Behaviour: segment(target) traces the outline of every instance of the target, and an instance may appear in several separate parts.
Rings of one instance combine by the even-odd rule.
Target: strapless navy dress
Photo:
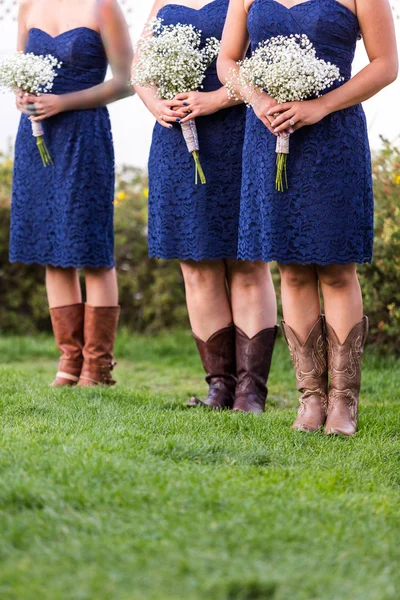
[[[154,129],[149,164],[149,253],[151,257],[201,260],[236,259],[237,251],[241,180],[241,168],[246,109],[243,105],[221,110],[213,115],[196,118],[200,147],[200,160],[207,179],[207,185],[195,185],[194,162],[186,147],[179,123],[169,130],[156,123]],[[221,39],[229,0],[215,0],[199,10],[173,4],[167,5],[161,9],[158,16],[163,19],[165,24],[191,24],[202,31],[203,38],[214,37]],[[201,92],[215,91],[221,87],[214,62],[209,68]]]
[[[28,117],[22,114],[16,142],[13,186],[10,249],[11,262],[36,263],[61,267],[114,267],[113,203],[114,195],[114,154],[109,116],[106,107],[92,110],[81,110],[62,113],[43,121],[45,139],[55,166],[43,167]],[[54,84],[52,94],[62,94],[87,89],[103,82],[106,74],[107,59],[100,35],[94,30],[81,27],[66,32],[54,38],[39,29],[31,29],[26,51],[39,55],[52,54],[63,63]]]
[[[243,174],[238,257],[244,259],[321,265],[371,262],[373,246],[373,198],[370,153],[365,116],[361,105],[331,114],[315,125],[302,128],[291,135],[288,162],[289,189],[283,193],[275,191],[276,159],[276,137],[268,131],[251,109],[248,113],[243,162]],[[351,68],[360,31],[357,17],[337,0],[308,0],[289,9],[274,0],[255,0],[249,9],[248,26],[253,51],[261,41],[279,35],[306,34],[315,46],[319,57],[337,65],[346,82],[351,76]]]

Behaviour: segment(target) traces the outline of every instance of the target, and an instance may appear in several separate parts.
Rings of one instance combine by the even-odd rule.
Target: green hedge
[[[142,171],[132,167],[123,167],[118,174],[115,199],[116,255],[122,310],[122,324],[134,331],[151,332],[187,323],[182,276],[177,261],[158,261],[147,257],[147,180]],[[373,264],[360,267],[359,272],[365,300],[365,311],[371,322],[371,341],[384,351],[400,354],[400,345],[397,340],[400,336],[400,151],[386,141],[383,149],[374,159],[374,179],[376,206],[375,237],[375,256]],[[33,333],[39,330],[49,330],[50,326],[45,298],[44,269],[38,266],[10,265],[8,261],[8,239],[12,169],[12,161],[6,156],[0,154],[0,331],[10,333]],[[278,274],[274,268],[274,276],[278,284]]]

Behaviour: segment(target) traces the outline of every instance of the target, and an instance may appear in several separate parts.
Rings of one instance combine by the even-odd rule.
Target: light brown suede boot
[[[278,330],[277,326],[265,329],[250,338],[240,329],[236,326],[236,359],[237,381],[233,410],[245,412],[260,413],[265,411],[266,401],[268,393],[267,383],[269,375],[275,343]]]
[[[355,434],[357,428],[359,397],[361,382],[362,360],[364,348],[368,333],[368,320],[365,316],[360,322],[353,327],[343,344],[340,343],[336,334],[332,327],[327,322],[328,356],[328,361],[330,380],[330,385],[328,397],[328,415],[325,430],[325,435],[339,435],[347,437]]]
[[[54,308],[50,309],[51,322],[56,342],[61,354],[58,371],[55,379],[51,385],[55,387],[72,386],[78,383],[81,372],[83,362],[84,326],[84,305],[82,303],[72,305]]]
[[[113,356],[114,346],[120,311],[120,307],[92,307],[86,304],[85,309],[84,337],[85,341],[83,352],[84,361],[79,382],[79,387],[86,387],[95,386],[100,384],[112,386],[116,383],[112,378],[111,373],[115,365],[113,361]]]
[[[296,376],[297,390],[302,393],[297,417],[291,429],[306,432],[315,432],[325,424],[327,412],[328,398],[328,380],[327,349],[324,322],[324,317],[321,316],[312,329],[305,342],[301,344],[293,331],[286,323],[282,321],[283,332],[288,345]]]
[[[236,381],[235,340],[235,335],[234,324],[215,332],[205,343],[201,340],[194,334],[193,334],[203,366],[207,374],[206,381],[209,386],[209,391],[207,399],[203,402],[196,398],[192,398],[187,405],[188,407],[203,406],[216,410],[231,409],[233,406]]]

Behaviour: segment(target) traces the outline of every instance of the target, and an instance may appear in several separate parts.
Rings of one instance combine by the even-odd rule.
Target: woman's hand
[[[159,124],[166,128],[172,129],[172,124],[180,121],[186,114],[181,110],[174,110],[177,104],[176,99],[170,100],[163,100],[155,98],[149,104],[148,102],[148,107],[156,119]]]
[[[267,127],[269,131],[275,135],[278,135],[274,131],[271,124],[274,120],[274,117],[270,115],[270,111],[273,113],[276,106],[278,106],[277,102],[270,96],[266,93],[261,93],[255,103],[252,105],[255,114],[263,123]]]
[[[275,134],[279,134],[288,131],[291,133],[305,126],[312,125],[322,120],[330,112],[325,108],[323,97],[314,100],[295,102],[291,102],[277,105],[268,111],[269,118],[279,113],[278,117],[273,118],[271,125],[272,129]]]
[[[197,91],[179,94],[174,98],[175,108],[182,111],[184,118],[181,119],[181,124],[197,117],[209,115],[213,114],[219,111],[223,106],[221,102],[221,95],[219,89],[215,92],[199,92]]]
[[[32,121],[38,122],[58,114],[64,110],[62,100],[62,96],[51,94],[44,94],[39,96],[18,94],[17,96],[16,103],[18,110],[27,115],[30,116]]]

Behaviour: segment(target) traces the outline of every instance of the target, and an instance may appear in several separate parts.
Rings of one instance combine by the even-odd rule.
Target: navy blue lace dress
[[[207,180],[207,185],[195,185],[194,162],[186,147],[179,123],[169,130],[156,123],[154,131],[149,162],[149,253],[151,257],[189,259],[195,260],[236,258],[237,250],[241,178],[241,166],[246,110],[243,105],[221,110],[213,115],[196,118],[200,147],[200,158]],[[215,0],[199,10],[171,4],[162,8],[158,16],[163,19],[165,24],[191,24],[201,30],[204,38],[213,37],[221,38],[229,0]],[[219,89],[222,85],[218,80],[215,61],[209,69],[201,91],[208,92]]]
[[[288,163],[289,190],[283,193],[275,191],[276,157],[275,151],[276,139],[250,109],[248,115],[244,150],[239,245],[238,258],[301,264],[363,263],[371,261],[373,245],[373,199],[370,154],[365,116],[361,106],[357,105],[348,109],[333,113],[315,125],[302,128],[291,136]],[[289,9],[273,0],[255,0],[249,9],[248,26],[253,51],[261,41],[278,35],[307,34],[315,46],[319,57],[337,64],[345,81],[350,78],[356,43],[360,33],[357,17],[336,0],[309,0]]]
[[[45,138],[55,166],[43,167],[28,117],[22,115],[16,142],[13,187],[10,247],[10,261],[15,262],[47,264],[60,267],[112,267],[114,262],[113,204],[114,192],[114,155],[110,123],[107,108],[66,112],[43,121]],[[26,51],[38,54],[52,54],[64,63],[58,73],[52,92],[57,95],[87,89],[104,81],[107,67],[107,59],[100,35],[92,29],[81,27],[66,32],[54,38],[39,29],[31,29]]]

